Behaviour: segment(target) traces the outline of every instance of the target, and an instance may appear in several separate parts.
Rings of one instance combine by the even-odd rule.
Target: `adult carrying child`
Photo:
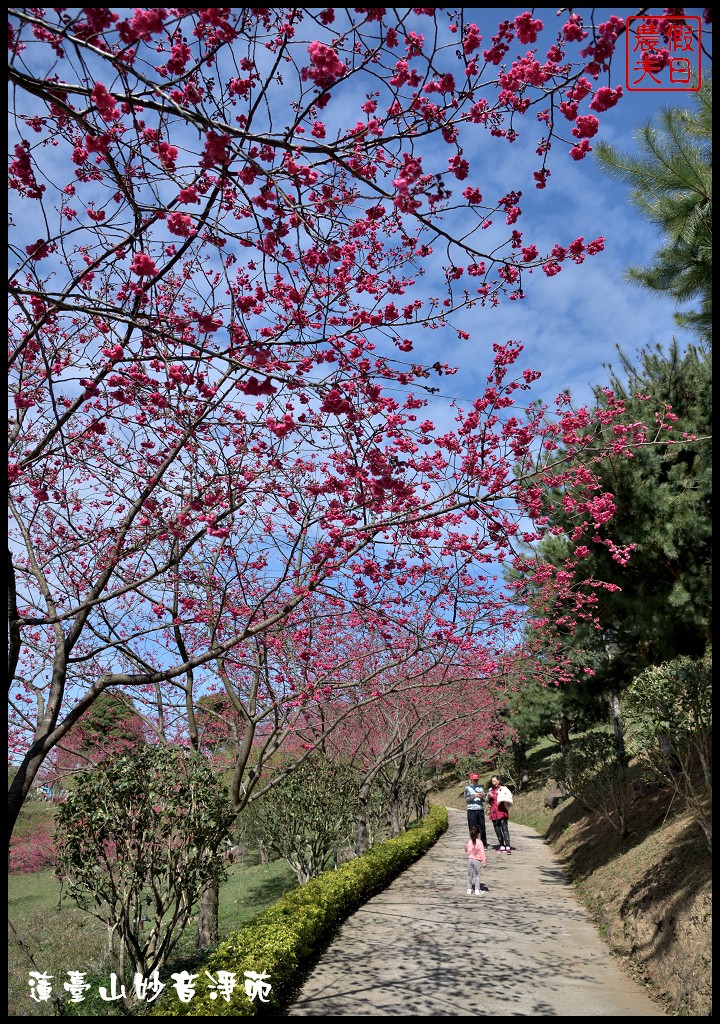
[[[501,778],[496,775],[492,777],[490,786],[488,790],[487,797],[490,807],[489,813],[499,844],[496,852],[511,854],[511,849],[509,831],[509,816],[513,798],[509,789],[503,785]]]

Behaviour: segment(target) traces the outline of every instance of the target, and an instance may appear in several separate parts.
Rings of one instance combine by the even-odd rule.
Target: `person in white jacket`
[[[490,805],[489,815],[498,839],[499,847],[496,848],[497,852],[511,854],[509,830],[509,804],[500,799],[501,794],[502,782],[499,776],[494,775],[491,780],[491,784],[487,794],[487,799]]]

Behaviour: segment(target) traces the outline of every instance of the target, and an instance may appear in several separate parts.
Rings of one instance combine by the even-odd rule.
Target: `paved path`
[[[509,857],[490,848],[482,882],[487,889],[481,897],[467,895],[464,844],[467,838],[465,813],[449,809],[449,830],[427,854],[345,922],[285,1014],[297,1016],[656,1016],[667,1015],[616,964],[542,837],[530,829],[510,822],[513,851]]]

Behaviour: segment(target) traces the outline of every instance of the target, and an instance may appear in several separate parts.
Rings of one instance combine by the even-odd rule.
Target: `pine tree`
[[[636,545],[626,567],[617,563],[603,544],[594,544],[579,568],[578,586],[590,576],[618,586],[616,592],[598,591],[597,612],[602,631],[581,626],[563,641],[568,654],[588,665],[588,652],[595,652],[589,663],[597,674],[593,685],[617,693],[642,669],[682,655],[701,657],[711,637],[711,361],[693,346],[682,356],[675,341],[666,354],[659,346],[641,351],[637,366],[621,351],[619,371],[610,370],[610,387],[625,400],[629,422],[642,420],[652,427],[656,410],[668,404],[678,418],[672,438],[661,435],[634,453],[633,459],[622,457],[606,462],[600,470],[601,490],[613,493],[617,511],[608,530],[616,546]],[[558,536],[540,545],[538,554],[547,562],[560,566],[570,550],[570,542]],[[558,510],[552,515],[555,524],[570,532],[571,525]],[[607,400],[599,387],[595,393],[599,404]]]
[[[676,314],[678,324],[694,331],[704,341],[711,342],[712,320],[712,102],[711,79],[707,77],[698,92],[693,94],[696,110],[675,107],[663,109],[656,124],[649,122],[635,134],[639,151],[637,155],[618,151],[605,142],[596,145],[596,156],[609,176],[625,182],[631,187],[631,202],[645,219],[658,226],[665,240],[649,265],[631,267],[627,273],[628,279],[654,291],[670,294],[679,305],[699,299],[699,308]]]

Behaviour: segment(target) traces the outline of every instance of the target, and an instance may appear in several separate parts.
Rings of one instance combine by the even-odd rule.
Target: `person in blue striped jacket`
[[[477,829],[484,847],[487,848],[487,841],[484,808],[485,797],[483,788],[479,784],[479,776],[475,773],[471,773],[468,784],[460,795],[465,797],[467,810],[468,827]]]

